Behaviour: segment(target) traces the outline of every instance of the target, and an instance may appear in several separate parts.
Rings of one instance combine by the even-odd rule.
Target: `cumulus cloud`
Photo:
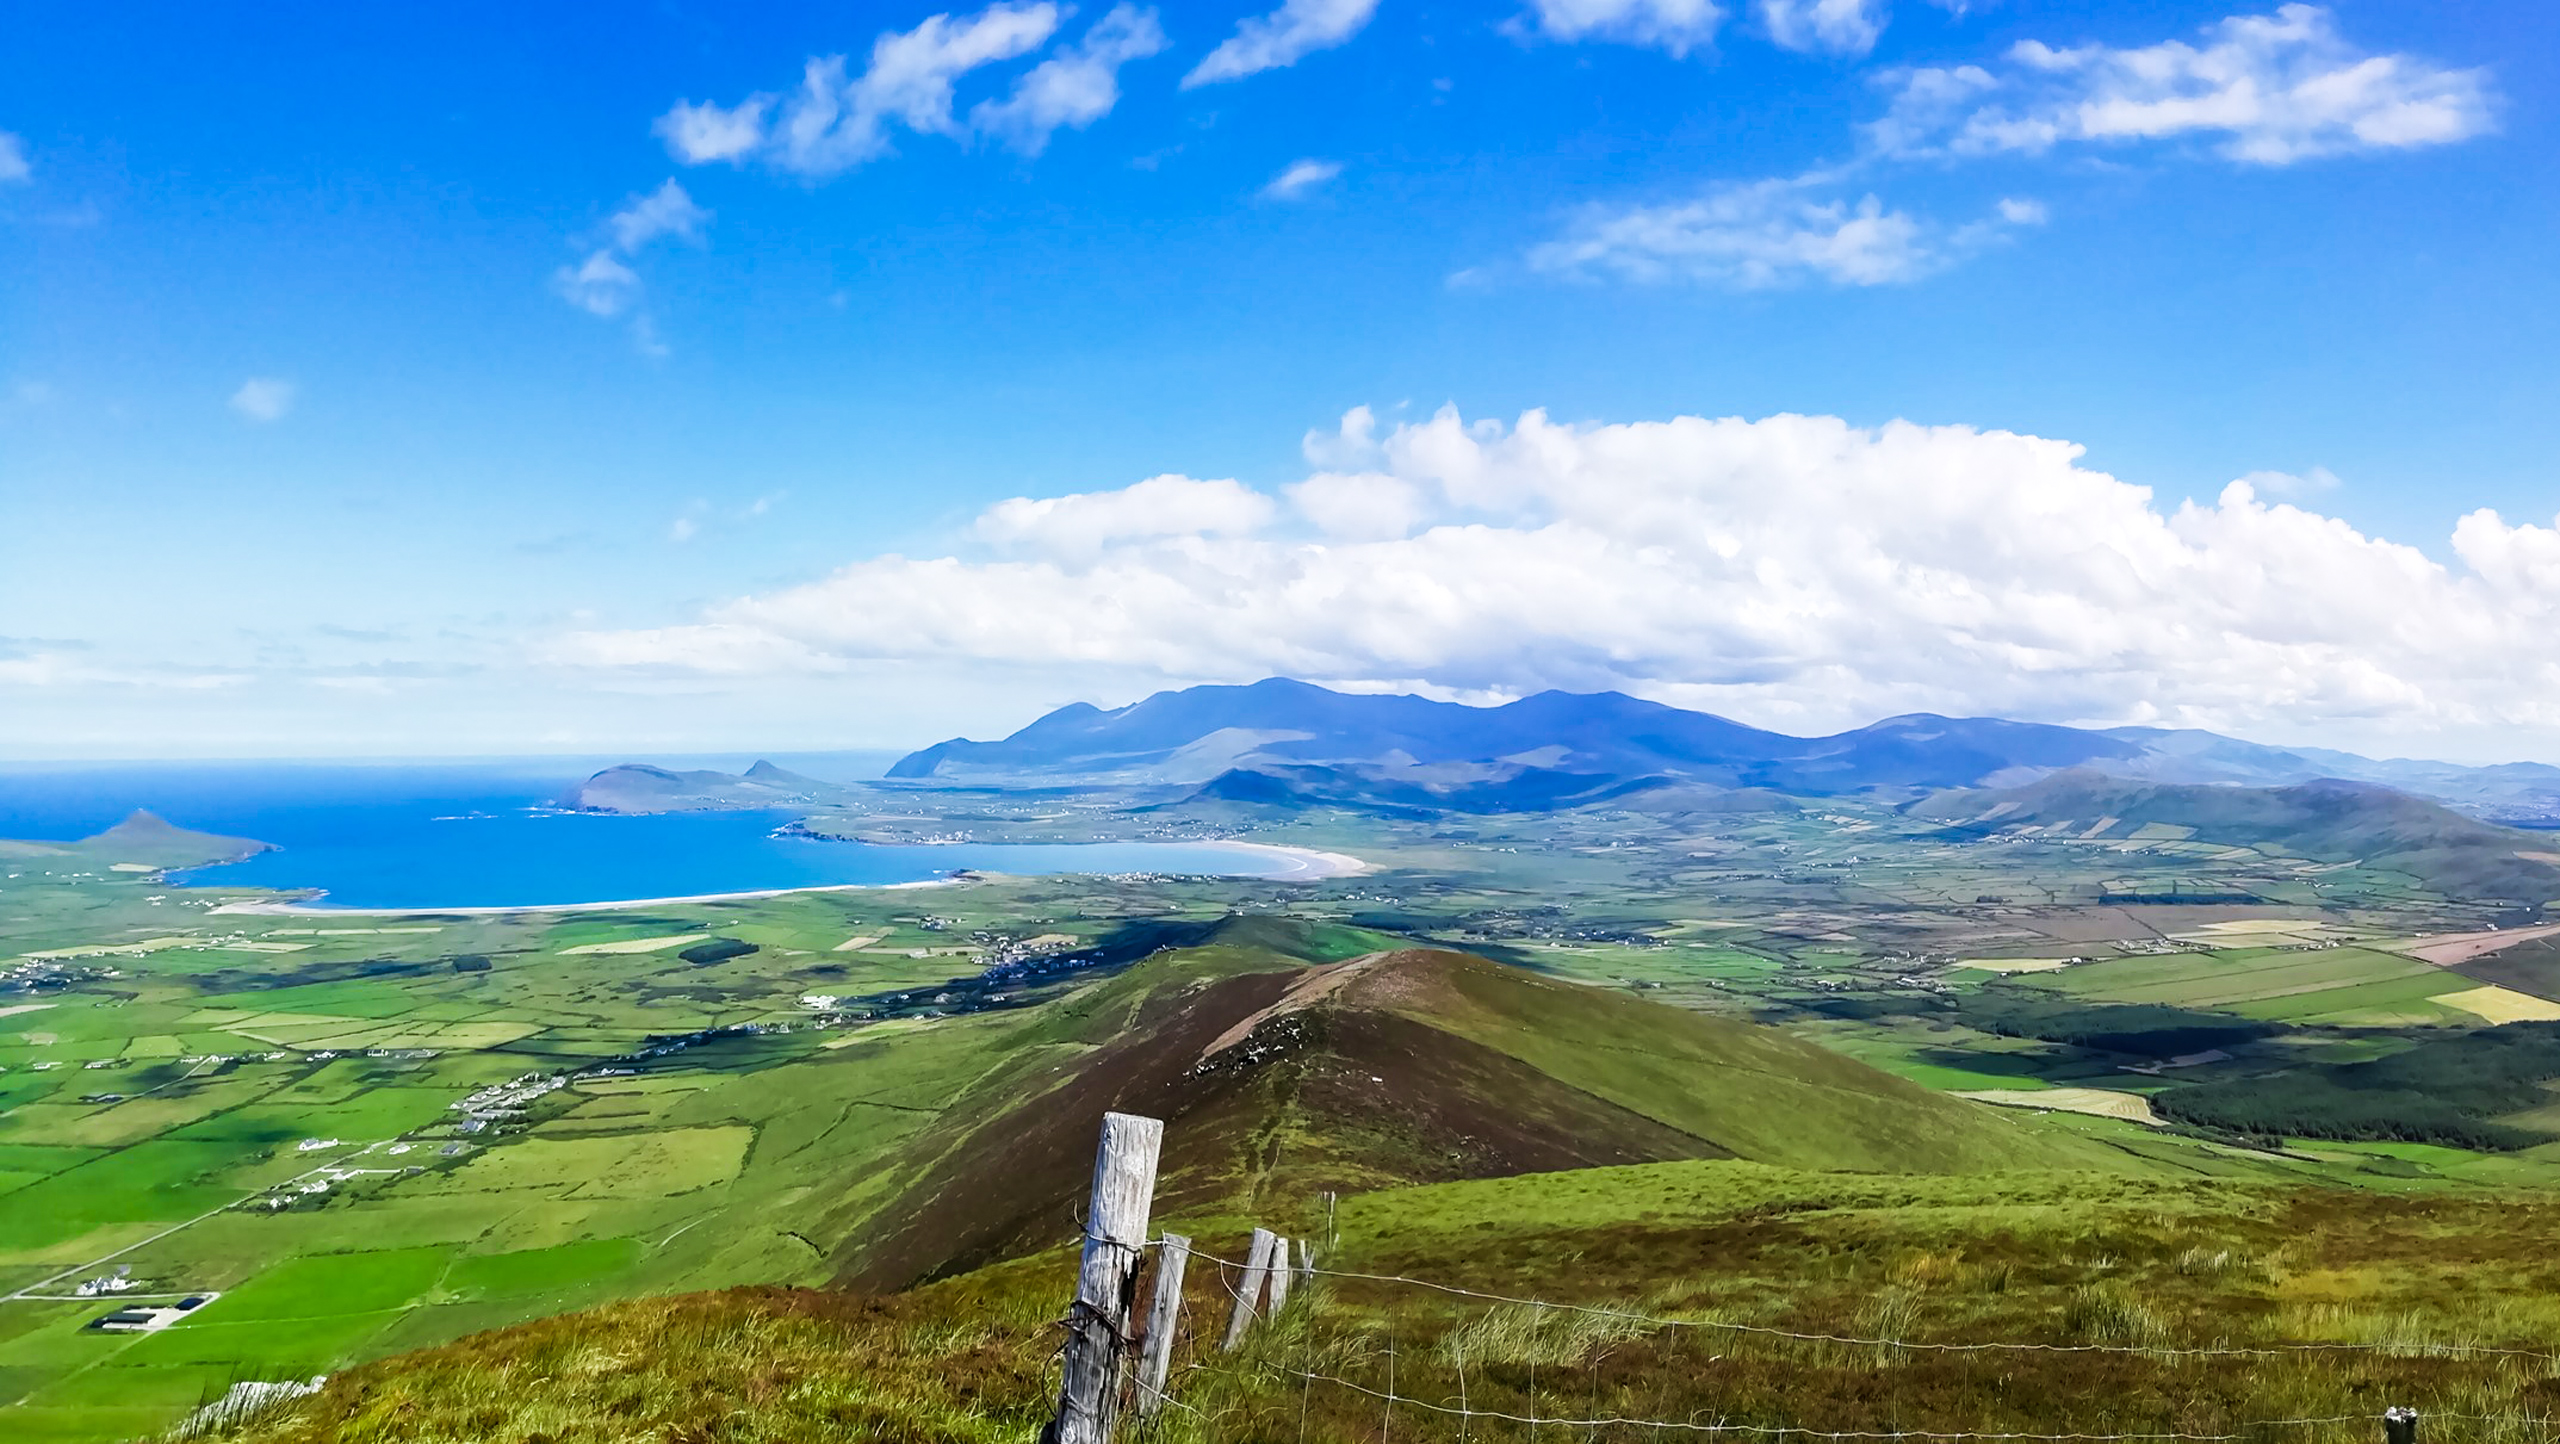
[[[1183,89],[1236,80],[1264,71],[1291,66],[1310,53],[1342,45],[1367,26],[1375,11],[1377,0],[1285,0],[1278,10],[1243,20],[1233,34],[1199,62],[1180,82]]]
[[[1690,280],[1747,291],[1814,282],[1843,286],[1888,285],[1916,280],[1999,240],[2017,227],[2042,221],[2042,206],[2032,201],[2002,201],[1985,218],[1949,230],[1888,206],[1872,193],[1854,200],[1832,193],[1832,178],[1819,174],[1723,186],[1695,199],[1662,204],[1588,208],[1560,237],[1531,248],[1526,257],[1530,270],[1578,278],[1608,277],[1643,282]]]
[[[32,177],[32,170],[22,138],[15,133],[0,131],[0,184],[26,182]]]
[[[1339,162],[1309,158],[1303,158],[1289,164],[1263,188],[1262,194],[1268,198],[1280,200],[1297,200],[1341,174],[1343,167]]]
[[[2065,145],[2191,139],[2205,142],[2230,161],[2275,166],[2326,155],[2412,149],[2464,140],[2491,128],[2492,90],[2485,70],[2444,68],[2412,55],[2361,52],[2340,37],[2328,10],[2296,2],[2268,15],[2231,17],[2204,28],[2202,45],[2173,40],[2137,49],[2093,45],[2059,48],[2032,40],[2018,43],[1998,65],[1911,69],[1887,77],[1895,93],[1888,114],[1868,128],[1872,143],[1887,154],[1968,156],[2007,152],[2044,153]]]
[[[1713,0],[1531,0],[1530,24],[1522,27],[1551,39],[1568,42],[1599,40],[1662,49],[1676,58],[1711,44],[1725,13]],[[1788,0],[1774,0],[1783,7]]]
[[[850,75],[844,54],[807,59],[799,89],[784,98],[760,93],[732,105],[679,101],[653,127],[676,159],[688,164],[759,159],[779,169],[813,179],[832,177],[889,152],[894,129],[964,139],[971,128],[954,114],[956,81],[972,71],[1031,53],[1051,40],[1066,14],[1059,4],[998,3],[965,17],[935,14],[911,29],[879,34],[860,75]],[[1088,125],[1117,100],[1114,72],[1123,61],[1163,48],[1152,13],[1121,5],[1095,25],[1081,50],[1061,58],[1036,85],[1028,75],[1012,101],[983,110],[998,134],[1018,144],[1035,133],[1041,143],[1061,124]]]
[[[1758,11],[1772,42],[1790,50],[1861,56],[1871,50],[1880,36],[1887,18],[1882,0],[1759,0]]]
[[[1012,498],[988,510],[977,520],[976,534],[1002,548],[1073,558],[1092,558],[1113,543],[1135,538],[1244,535],[1267,525],[1277,510],[1271,499],[1231,479],[1199,480],[1167,473],[1119,490],[1040,499]]]
[[[1160,53],[1168,44],[1154,12],[1123,4],[1112,9],[1073,47],[1040,63],[1022,77],[1004,102],[982,102],[970,112],[972,127],[979,133],[997,138],[1024,154],[1037,156],[1060,127],[1085,128],[1109,113],[1119,101],[1118,72],[1124,64]]]
[[[2210,502],[2162,506],[2148,490],[2084,467],[2072,443],[2004,432],[1800,416],[1569,426],[1532,411],[1508,426],[1444,412],[1384,433],[1346,425],[1372,464],[1365,473],[1320,474],[1289,490],[1289,508],[1238,484],[1162,477],[1125,490],[1001,504],[980,525],[1008,548],[989,557],[872,557],[815,583],[733,600],[684,627],[578,634],[560,644],[563,658],[601,666],[739,672],[962,657],[999,670],[1075,665],[1178,680],[1239,680],[1272,674],[1505,695],[1547,687],[1613,687],[1770,720],[1854,721],[1908,709],[2201,724],[2560,727],[2560,670],[2547,641],[2560,601],[2560,526],[2514,525],[2481,510],[2455,528],[2456,567],[2235,481]]]
[[[253,422],[271,423],[281,420],[291,410],[297,395],[297,387],[288,380],[269,377],[251,377],[230,395],[228,404],[236,413]]]
[[[1430,498],[1412,483],[1387,473],[1371,471],[1356,473],[1321,472],[1284,489],[1291,505],[1316,528],[1329,537],[1357,542],[1407,537],[1430,513]]]

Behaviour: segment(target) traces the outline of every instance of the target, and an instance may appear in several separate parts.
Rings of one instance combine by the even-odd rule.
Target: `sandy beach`
[[[1287,861],[1291,865],[1288,870],[1267,876],[1264,880],[1295,881],[1312,881],[1365,874],[1375,869],[1371,864],[1353,855],[1280,845],[1228,839],[1201,844],[1226,850],[1245,852]]]
[[[441,916],[472,917],[603,912],[680,905],[753,900],[812,893],[928,889],[963,885],[976,876],[1004,876],[982,868],[964,876],[881,884],[826,884],[639,899],[541,904],[432,907],[340,907],[321,901],[299,902],[242,901],[222,904],[209,910],[209,915],[335,918]],[[1277,860],[1287,865],[1275,873],[1255,875],[1248,880],[1302,882],[1357,875],[1373,870],[1370,864],[1352,855],[1238,840],[1221,840],[1197,844]]]

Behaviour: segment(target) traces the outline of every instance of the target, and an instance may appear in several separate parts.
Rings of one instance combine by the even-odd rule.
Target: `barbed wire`
[[[1681,1318],[1603,1305],[1582,1304],[1496,1293],[1420,1278],[1309,1266],[1291,1267],[1301,1275],[1416,1288],[1452,1296],[1524,1308],[1549,1309],[1668,1328],[1712,1330],[1820,1344],[1943,1353],[2020,1353],[2107,1354],[2154,1358],[2269,1357],[2327,1353],[2365,1353],[2399,1357],[2522,1358],[2560,1365],[2560,1352],[2466,1343],[2311,1341],[2229,1346],[2185,1346],[2015,1341],[1946,1342],[1905,1340],[1793,1331],[1771,1326],[1723,1320]],[[1190,1255],[1218,1266],[1221,1284],[1232,1297],[1238,1290],[1226,1281],[1226,1271],[1250,1272],[1251,1265],[1201,1250],[1195,1244]]]
[[[1307,1381],[1335,1385],[1383,1401],[1390,1407],[1400,1404],[1450,1417],[1483,1418],[1535,1426],[1592,1429],[1616,1427],[1683,1430],[1689,1432],[1835,1440],[2038,1441],[2042,1444],[2229,1444],[2250,1438],[2250,1431],[2374,1422],[2382,1417],[2379,1413],[2250,1421],[2231,1427],[2235,1432],[2043,1433],[2016,1431],[1846,1430],[1614,1416],[1578,1418],[1449,1405],[1372,1388],[1334,1375],[1282,1367],[1277,1372]],[[2490,1420],[2507,1416],[2434,1416]]]

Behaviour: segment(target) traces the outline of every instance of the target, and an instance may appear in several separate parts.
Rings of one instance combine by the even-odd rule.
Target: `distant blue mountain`
[[[1539,810],[1668,789],[1684,794],[1750,788],[1813,796],[2024,784],[2070,767],[2155,783],[2274,786],[2335,777],[2393,785],[2511,820],[2560,819],[2560,769],[2533,764],[2477,769],[2271,747],[2201,731],[2146,728],[2087,729],[1996,719],[1906,715],[1830,736],[1797,737],[1615,693],[1544,693],[1487,709],[1400,695],[1348,694],[1276,677],[1246,686],[1205,686],[1161,693],[1113,711],[1078,703],[1056,710],[1001,741],[950,740],[907,756],[889,770],[890,779],[1000,785],[1216,785],[1208,795],[1229,800],[1369,801],[1383,807]]]

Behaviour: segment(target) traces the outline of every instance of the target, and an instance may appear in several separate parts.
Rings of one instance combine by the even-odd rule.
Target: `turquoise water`
[[[423,909],[611,902],[826,885],[924,882],[967,870],[1028,874],[1155,872],[1247,877],[1280,875],[1291,867],[1286,860],[1197,844],[965,845],[885,846],[776,835],[796,814],[760,811],[627,817],[549,812],[537,804],[561,790],[560,780],[478,768],[344,768],[140,769],[0,777],[0,836],[71,838],[97,831],[136,807],[148,807],[184,827],[272,842],[281,850],[173,877],[179,884],[323,890],[329,907]]]

